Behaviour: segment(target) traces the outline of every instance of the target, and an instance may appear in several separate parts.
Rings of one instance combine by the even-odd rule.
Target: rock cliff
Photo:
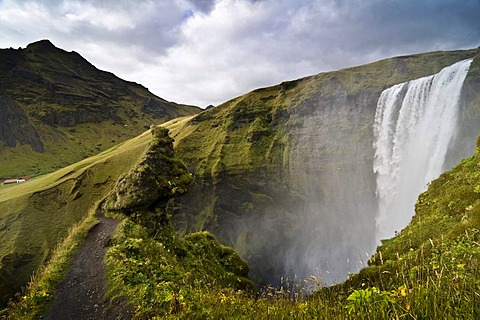
[[[395,84],[436,73],[446,66],[475,55],[475,50],[465,51],[441,52],[393,58],[366,65],[313,76],[254,91],[198,115],[175,131],[176,151],[195,174],[195,181],[188,194],[180,199],[173,210],[176,229],[185,232],[205,229],[210,231],[222,242],[234,247],[250,264],[252,278],[261,283],[277,283],[281,276],[304,278],[319,273],[327,283],[343,279],[350,272],[356,271],[375,249],[375,217],[377,210],[375,190],[375,177],[372,169],[373,157],[373,124],[377,101],[382,91]],[[464,123],[449,156],[451,164],[468,155],[478,133],[478,111],[478,96],[474,88],[478,88],[478,73],[474,67],[467,80],[463,97]]]

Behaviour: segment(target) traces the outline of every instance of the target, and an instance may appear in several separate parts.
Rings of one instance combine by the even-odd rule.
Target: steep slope
[[[0,248],[0,306],[4,306],[6,302],[28,282],[33,272],[47,260],[56,244],[68,234],[68,229],[83,219],[98,206],[99,202],[111,192],[120,176],[126,173],[137,163],[144,153],[151,139],[150,131],[116,146],[98,155],[91,157],[52,173],[38,178],[32,179],[26,183],[0,188],[0,240],[2,244]]]
[[[368,267],[361,270],[359,274],[353,275],[343,284],[329,290],[331,293],[356,288],[351,297],[357,304],[352,303],[352,312],[371,312],[375,304],[392,314],[392,309],[403,317],[415,319],[438,318],[448,318],[477,319],[480,315],[480,298],[478,294],[480,287],[479,265],[480,261],[480,188],[479,184],[480,172],[480,137],[475,153],[433,181],[425,192],[420,195],[416,204],[415,214],[409,225],[392,239],[384,240],[370,260]],[[368,291],[374,295],[367,301],[359,296]],[[386,296],[392,303],[384,303]],[[383,294],[383,298],[377,299]]]
[[[0,49],[0,155],[2,162],[0,177],[11,177],[49,172],[80,160],[139,134],[153,124],[157,124],[180,116],[196,114],[201,109],[191,106],[181,105],[166,101],[152,94],[144,87],[138,84],[120,79],[111,73],[99,70],[75,52],[67,52],[56,47],[46,39],[29,45],[24,49]]]
[[[186,196],[178,200],[172,208],[176,228],[181,231],[210,230],[222,242],[232,246],[249,262],[254,280],[264,283],[277,282],[281,275],[305,277],[319,272],[326,282],[335,281],[358,269],[375,247],[375,216],[377,211],[375,193],[375,177],[372,170],[373,156],[373,123],[377,101],[382,91],[395,84],[433,74],[452,63],[475,56],[476,50],[465,51],[439,52],[393,58],[362,66],[313,76],[254,91],[187,120],[170,122],[178,154],[195,174],[195,182]],[[450,164],[460,160],[474,143],[478,118],[478,96],[475,90],[478,79],[478,55],[467,80],[462,102],[464,118],[454,151],[449,153]]]
[[[207,288],[217,295],[219,291],[231,292],[235,289],[250,291],[255,287],[248,277],[248,265],[232,249],[221,245],[210,233],[202,232],[179,238],[171,226],[165,209],[169,201],[185,192],[192,179],[184,164],[174,157],[173,142],[165,128],[155,127],[147,134],[132,140],[119,147],[88,160],[88,175],[95,176],[102,173],[102,166],[119,166],[118,160],[138,154],[120,166],[125,173],[115,178],[114,173],[110,177],[116,184],[104,183],[110,189],[103,207],[123,219],[115,235],[108,242],[105,237],[114,231],[118,223],[101,216],[101,210],[96,210],[101,222],[92,228],[66,273],[68,260],[56,253],[45,269],[41,270],[16,304],[0,312],[0,316],[7,314],[11,319],[64,318],[132,318],[150,319],[154,316],[170,316],[187,309],[202,318],[208,315],[198,303],[196,294]],[[70,250],[71,246],[79,245],[70,232],[68,239],[60,244],[59,252]],[[103,274],[105,261],[108,286],[104,286]],[[91,214],[78,228],[85,229],[91,218]],[[41,226],[47,234],[53,231]],[[122,306],[113,296],[119,296]],[[59,200],[68,199],[60,195]],[[93,187],[87,183],[84,188]],[[59,188],[66,180],[53,189]],[[13,271],[20,275],[18,268]],[[72,284],[78,284],[72,290]]]

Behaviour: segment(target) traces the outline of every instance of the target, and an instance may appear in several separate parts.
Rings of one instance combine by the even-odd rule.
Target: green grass
[[[56,292],[56,287],[65,276],[69,265],[72,259],[82,244],[89,232],[98,222],[95,216],[95,211],[93,208],[84,220],[72,226],[68,232],[68,236],[53,249],[51,257],[48,263],[43,267],[39,268],[32,277],[28,286],[24,291],[22,296],[19,292],[18,300],[10,304],[9,309],[1,310],[0,315],[8,315],[8,318],[15,319],[38,319],[46,313],[51,302],[52,302]]]
[[[133,167],[143,155],[151,139],[151,133],[146,133],[78,163],[46,175],[32,179],[24,183],[6,187],[0,187],[0,238],[2,242],[0,249],[0,272],[1,276],[0,287],[0,305],[4,305],[14,294],[27,284],[33,272],[47,261],[59,240],[67,236],[69,227],[84,219],[100,200],[104,199],[112,190],[119,177]]]
[[[155,317],[173,317],[181,311],[188,310],[190,316],[201,316],[206,315],[200,310],[204,307],[196,294],[206,289],[211,291],[224,288],[233,292],[239,290],[250,292],[254,286],[245,276],[248,271],[248,267],[233,250],[219,244],[211,234],[205,232],[192,234],[180,239],[171,228],[167,225],[157,230],[155,239],[149,234],[146,228],[129,220],[125,220],[119,227],[113,241],[113,246],[108,249],[106,260],[107,264],[107,272],[112,295],[118,294],[128,297],[130,304],[134,306],[136,317],[143,319]]]
[[[368,267],[353,275],[344,283],[322,289],[321,276],[308,278],[302,283],[289,283],[286,279],[279,288],[268,287],[257,290],[246,277],[248,267],[233,250],[222,245],[208,232],[193,233],[181,238],[172,228],[161,205],[158,210],[129,213],[130,218],[125,218],[118,228],[106,257],[110,297],[125,296],[134,310],[136,319],[382,319],[477,319],[480,315],[480,189],[479,184],[480,148],[471,156],[433,182],[425,193],[420,196],[412,223],[397,236],[384,242],[370,262]],[[51,299],[52,293],[49,284],[58,280],[62,273],[42,271],[17,306],[10,310],[16,319],[40,314]],[[46,270],[63,270],[61,259],[54,258]],[[162,217],[163,223],[154,230],[148,227],[152,220],[148,218]],[[91,220],[79,234],[84,236],[86,231],[95,221]],[[305,294],[310,287],[316,290],[310,295]]]

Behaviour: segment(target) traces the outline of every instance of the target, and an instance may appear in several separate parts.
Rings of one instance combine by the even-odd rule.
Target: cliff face
[[[27,174],[33,175],[59,168],[82,159],[139,134],[153,125],[181,116],[196,114],[199,108],[171,103],[152,94],[141,85],[123,80],[110,73],[99,70],[75,52],[68,52],[56,47],[46,39],[29,45],[24,49],[0,49],[0,95],[2,99],[0,110],[2,115],[0,141],[5,143],[0,149],[0,156],[7,160],[0,170],[0,176],[11,176]]]
[[[476,139],[479,135],[479,127],[478,123],[480,111],[480,96],[479,92],[480,84],[480,49],[477,49],[477,53],[472,62],[463,86],[462,93],[460,100],[461,109],[461,118],[459,119],[460,123],[458,127],[458,131],[452,144],[450,153],[447,159],[447,169],[457,164],[459,160],[458,155],[463,155],[464,157],[471,154],[471,150],[475,150],[475,143]]]
[[[180,199],[172,209],[175,227],[183,232],[206,229],[210,231],[222,242],[232,246],[250,263],[252,279],[261,282],[277,282],[282,275],[304,277],[320,272],[325,281],[330,282],[344,278],[347,273],[357,270],[375,248],[375,216],[377,211],[373,168],[373,122],[378,98],[383,90],[398,83],[436,73],[446,66],[475,55],[474,51],[441,52],[388,59],[367,65],[314,76],[254,91],[201,114],[172,130],[177,143],[176,151],[195,174],[195,181],[188,194]],[[478,117],[473,101],[478,97],[475,92],[477,75],[469,75],[465,88],[472,93],[463,96],[465,120],[461,128],[469,133],[458,140],[450,155],[450,162],[458,161],[467,155],[478,134],[475,122]]]
[[[27,144],[31,146],[34,151],[39,152],[44,152],[43,144],[38,134],[30,123],[26,114],[16,103],[16,102],[9,97],[4,97],[0,96],[0,140],[3,141],[6,147],[15,147],[17,143],[24,145]]]

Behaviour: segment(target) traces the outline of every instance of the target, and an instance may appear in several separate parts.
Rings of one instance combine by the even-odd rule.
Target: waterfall
[[[376,175],[376,187],[379,209],[377,217],[377,243],[382,239],[391,237],[407,225],[414,213],[414,206],[420,193],[426,189],[428,183],[437,177],[444,169],[444,161],[451,141],[455,134],[459,112],[458,102],[462,86],[472,60],[468,59],[454,64],[443,69],[437,74],[396,85],[383,91],[378,101],[375,117],[374,130],[374,146],[375,154],[373,168]]]

